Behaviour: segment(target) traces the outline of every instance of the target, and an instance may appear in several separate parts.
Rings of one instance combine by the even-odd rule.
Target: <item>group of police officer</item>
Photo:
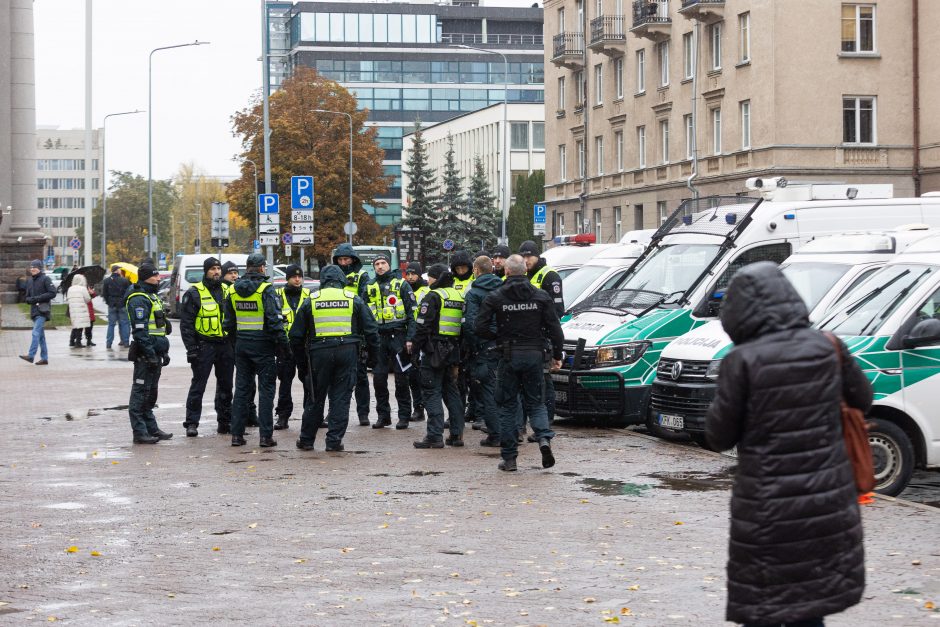
[[[465,417],[486,433],[480,445],[501,448],[500,470],[515,471],[518,448],[529,425],[546,469],[556,463],[551,449],[554,396],[549,372],[561,366],[563,338],[559,319],[564,310],[561,278],[542,259],[534,242],[526,241],[515,256],[505,245],[473,258],[461,250],[452,256],[450,266],[435,264],[428,268],[425,282],[420,263],[410,262],[403,278],[382,254],[373,260],[374,278],[362,267],[362,261],[351,244],[339,245],[330,264],[321,270],[318,290],[304,288],[301,267],[288,266],[286,286],[276,290],[267,279],[265,258],[258,254],[249,255],[243,277],[234,264],[209,257],[204,263],[204,278],[182,295],[179,325],[192,375],[183,426],[188,437],[197,437],[204,391],[210,374],[215,371],[217,432],[231,435],[231,446],[245,446],[245,427],[258,424],[261,447],[275,447],[274,430],[287,429],[292,410],[291,385],[296,375],[303,385],[303,412],[297,449],[313,450],[318,430],[326,423],[325,451],[342,451],[353,391],[360,425],[368,427],[370,396],[367,368],[372,367],[377,416],[373,429],[392,426],[388,375],[394,377],[398,430],[427,417],[426,435],[413,445],[422,450],[464,446]],[[135,443],[155,443],[173,436],[159,429],[153,413],[162,367],[168,364],[170,326],[157,293],[158,273],[151,264],[139,267],[139,280],[125,298],[134,338],[130,359],[135,362],[129,412]]]

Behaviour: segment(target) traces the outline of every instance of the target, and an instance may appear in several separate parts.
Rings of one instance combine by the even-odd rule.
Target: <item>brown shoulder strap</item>
[[[840,367],[843,365],[843,358],[840,345],[838,340],[835,335],[830,332],[822,332],[832,344],[836,352]]]

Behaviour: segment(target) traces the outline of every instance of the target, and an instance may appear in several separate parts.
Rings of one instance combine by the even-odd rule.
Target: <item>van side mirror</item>
[[[901,344],[903,349],[911,349],[919,347],[940,344],[940,320],[933,318],[920,321],[916,324],[907,335],[902,338]]]

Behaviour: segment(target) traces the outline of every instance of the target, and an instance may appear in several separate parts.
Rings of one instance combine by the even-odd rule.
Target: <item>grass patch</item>
[[[47,324],[51,327],[62,327],[71,328],[71,321],[66,312],[69,305],[62,303],[60,304],[52,304],[52,318]],[[101,315],[96,312],[95,326],[107,325],[107,315]],[[18,306],[23,314],[28,318],[30,314],[31,305],[24,303],[19,303]]]

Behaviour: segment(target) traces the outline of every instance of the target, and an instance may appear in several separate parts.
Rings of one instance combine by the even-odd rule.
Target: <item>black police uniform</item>
[[[499,423],[495,401],[496,372],[499,358],[498,344],[493,340],[486,340],[477,336],[474,331],[474,324],[481,305],[486,296],[503,286],[503,282],[495,274],[487,273],[476,278],[465,298],[465,310],[461,336],[468,360],[468,370],[470,377],[469,393],[472,405],[485,425],[489,434],[484,440],[486,446],[499,445]],[[491,328],[495,333],[495,321],[491,319]]]
[[[536,289],[525,276],[508,276],[503,286],[485,298],[475,319],[474,330],[479,337],[486,339],[499,339],[502,351],[497,371],[496,403],[500,411],[500,435],[503,459],[514,463],[518,451],[515,401],[521,394],[523,405],[538,439],[550,441],[554,434],[549,426],[547,413],[544,403],[544,346],[547,337],[551,345],[552,357],[560,360],[562,356],[563,333],[551,299],[541,290]],[[491,319],[495,315],[496,331],[491,328]],[[545,447],[543,447],[543,465],[547,464]]]
[[[291,390],[295,374],[301,380],[303,392],[303,403],[302,407],[306,407],[310,399],[310,383],[306,357],[303,352],[296,354],[292,351],[285,351],[277,361],[278,392],[275,413],[278,417],[274,429],[286,429],[294,407]],[[296,312],[309,295],[309,290],[303,286],[297,287],[288,284],[278,291],[282,299],[283,312],[296,318]],[[285,320],[285,328],[289,327],[288,320]]]
[[[338,246],[332,259],[333,264],[337,265],[345,274],[347,284],[352,287],[358,296],[365,302],[366,298],[366,287],[369,281],[368,273],[363,270],[361,259],[351,244],[343,243]],[[370,394],[367,363],[367,351],[360,345],[360,361],[357,367],[357,378],[355,392],[357,411],[360,426],[369,426],[370,400]],[[349,257],[354,261],[348,266],[339,265],[337,260],[341,257]]]
[[[186,402],[186,416],[183,424],[184,428],[199,427],[204,393],[211,371],[215,370],[216,388],[214,401],[218,433],[229,433],[231,422],[232,392],[235,363],[233,346],[223,329],[225,293],[221,280],[212,280],[204,278],[199,285],[190,287],[183,295],[180,310],[180,333],[187,352],[187,360],[190,364],[193,374]],[[209,299],[203,298],[207,294]]]
[[[416,422],[424,420],[424,404],[421,392],[419,369],[418,367],[412,367],[407,372],[409,385],[412,395],[413,411],[409,421]],[[408,262],[408,270],[414,269],[417,274],[417,279],[414,283],[410,283],[416,301],[415,306],[415,315],[417,315],[418,306],[425,293],[429,290],[427,283],[421,275],[422,267],[419,262]]]
[[[248,394],[250,401],[248,415],[246,422],[246,427],[258,427],[256,396],[256,389],[254,380],[252,380]],[[222,278],[223,290],[223,296],[226,301],[229,295],[234,288],[234,282],[223,279]],[[228,261],[222,265],[222,276],[224,277],[228,272],[231,267],[237,270],[237,266],[234,262]],[[234,360],[235,334],[227,334],[232,349],[233,359]]]
[[[555,271],[550,269],[544,271],[547,265],[544,258],[540,257],[538,261],[532,269],[527,272],[527,276],[534,287],[542,289],[552,300],[554,310],[559,320],[564,316],[565,311],[564,304],[562,279]],[[549,421],[553,421],[555,404],[554,385],[547,367],[544,373],[545,385],[545,404]],[[523,410],[519,415],[520,431],[524,428],[525,418],[530,416]],[[537,437],[531,436],[529,441],[535,441]],[[525,242],[520,250],[524,250]]]
[[[258,409],[259,433],[262,443],[272,445],[268,442],[273,434],[273,411],[276,375],[276,353],[289,350],[288,341],[283,325],[280,299],[264,275],[254,272],[249,272],[236,281],[225,305],[223,327],[226,333],[235,335],[235,356],[236,374],[231,429],[233,446],[244,444],[244,430],[249,407],[254,391],[254,383],[256,376],[259,395]],[[240,324],[236,315],[240,312],[256,318],[251,325]],[[248,303],[239,299],[255,298],[260,289],[260,305],[257,301]],[[238,299],[238,312],[235,304]]]
[[[322,269],[320,288],[298,309],[289,334],[293,347],[307,355],[314,382],[312,400],[305,405],[297,448],[312,450],[318,429],[322,426],[325,402],[329,398],[328,432],[326,438],[326,451],[343,451],[342,441],[347,428],[350,402],[359,362],[360,344],[365,342],[374,350],[378,348],[379,338],[376,324],[369,309],[359,297],[348,291],[345,277],[339,267],[332,265]],[[329,332],[322,321],[319,328],[316,321],[317,315],[349,311],[347,305],[352,295],[352,310],[347,328]]]
[[[407,428],[411,413],[411,394],[406,371],[402,371],[402,366],[411,362],[406,350],[406,342],[412,341],[415,330],[415,297],[409,284],[398,276],[398,272],[391,269],[383,275],[377,275],[366,287],[366,301],[378,326],[380,342],[375,355],[375,363],[373,367],[373,383],[376,399],[377,419],[372,428],[380,428],[391,425],[391,412],[388,376],[391,371],[394,375],[396,400],[398,408],[398,429]]]
[[[163,366],[169,363],[169,342],[166,336],[170,334],[171,327],[158,296],[158,285],[152,285],[141,281],[132,288],[126,299],[126,309],[132,332],[133,344],[129,352],[129,358],[134,360],[133,384],[131,390],[128,410],[135,443],[151,443],[159,439],[167,439],[172,436],[159,428],[153,410],[157,402],[159,382]]]

